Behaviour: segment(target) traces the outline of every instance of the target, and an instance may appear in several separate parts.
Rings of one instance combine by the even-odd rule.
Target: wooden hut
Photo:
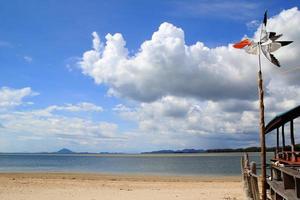
[[[282,114],[277,116],[268,123],[265,129],[265,134],[270,134],[268,133],[276,131],[276,145],[275,156],[271,159],[270,170],[270,175],[271,175],[267,181],[268,195],[268,199],[277,200],[296,200],[300,199],[300,151],[296,150],[296,146],[294,128],[294,120],[300,116],[300,106],[298,106]],[[289,133],[290,137],[287,137],[287,133]],[[286,131],[286,128],[289,128],[289,131]],[[291,140],[287,142],[287,138]],[[290,146],[285,144],[290,143]]]

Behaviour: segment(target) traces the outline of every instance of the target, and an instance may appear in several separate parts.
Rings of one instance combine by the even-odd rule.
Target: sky
[[[239,41],[244,37],[257,38],[264,12],[268,10],[268,29],[283,34],[282,40],[294,40],[292,44],[274,53],[283,66],[278,68],[262,58],[265,91],[266,123],[277,114],[299,105],[300,95],[300,25],[299,1],[236,1],[212,0],[208,1],[182,0],[154,0],[150,1],[126,0],[96,1],[46,0],[42,1],[34,0],[5,0],[0,2],[0,152],[50,152],[65,148],[80,152],[124,152],[129,153],[167,149],[184,149],[235,148],[259,145],[258,127],[257,76],[257,56],[249,55],[242,50],[232,48],[232,44]],[[274,138],[267,138],[268,146],[273,144]],[[300,125],[296,122],[296,128]]]

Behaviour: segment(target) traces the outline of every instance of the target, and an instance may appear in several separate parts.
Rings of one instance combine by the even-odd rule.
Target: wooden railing
[[[299,171],[296,170],[296,168],[289,166],[278,166],[272,165],[271,168],[271,180],[268,180],[268,185],[270,189],[270,199],[275,200],[279,199],[296,200],[300,199],[300,175]]]
[[[267,195],[267,199],[272,200],[300,200],[300,165],[287,165],[277,162],[270,165],[271,173],[271,177],[268,178],[267,183],[267,187],[268,191]],[[244,189],[246,196],[248,200],[261,200],[259,190],[258,183],[259,177],[256,172],[256,162],[250,162],[249,160],[248,153],[241,157],[241,163],[242,177]]]
[[[279,161],[284,162],[287,161],[285,162],[291,164],[295,163],[293,164],[297,163],[300,164],[299,161],[300,163],[300,152],[298,151],[280,151],[276,153],[276,154],[275,160],[279,160]]]
[[[244,190],[246,194],[247,199],[256,200],[260,200],[260,195],[259,191],[258,182],[259,177],[256,173],[256,163],[254,162],[249,163],[249,158],[247,153],[245,153],[245,154],[241,159],[241,165],[242,177],[244,188]]]

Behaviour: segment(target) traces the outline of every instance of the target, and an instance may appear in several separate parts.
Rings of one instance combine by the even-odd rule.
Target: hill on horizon
[[[69,154],[76,153],[66,148],[63,148],[58,151],[54,153],[63,154]]]

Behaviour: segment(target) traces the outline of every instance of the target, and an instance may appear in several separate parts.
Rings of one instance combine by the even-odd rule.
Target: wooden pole
[[[282,126],[282,152],[286,151],[285,150],[285,138],[284,127],[284,123]]]
[[[259,98],[260,118],[260,124],[259,122],[260,130],[260,139],[261,151],[260,155],[261,159],[261,174],[262,196],[262,200],[266,200],[267,199],[266,192],[266,161],[265,134],[265,130],[264,111],[264,96],[263,81],[261,69],[261,43],[259,43],[258,48],[259,46],[258,59],[259,64],[258,79],[258,92]],[[262,30],[262,29],[261,28],[260,40],[261,42]]]
[[[294,129],[293,120],[291,120],[290,123],[290,129],[291,143],[291,150],[294,154],[295,148],[295,144],[294,133]]]
[[[276,144],[276,158],[280,158],[278,157],[279,149],[279,128],[277,128],[276,137],[277,137],[276,140],[277,141]]]
[[[263,82],[261,69],[259,69],[258,76],[258,88],[259,98],[260,116],[260,139],[261,151],[260,155],[261,159],[261,169],[262,177],[261,181],[262,189],[262,200],[266,200],[266,157],[265,138],[265,130],[264,111],[264,97]],[[259,65],[260,63],[260,55],[259,57]]]

